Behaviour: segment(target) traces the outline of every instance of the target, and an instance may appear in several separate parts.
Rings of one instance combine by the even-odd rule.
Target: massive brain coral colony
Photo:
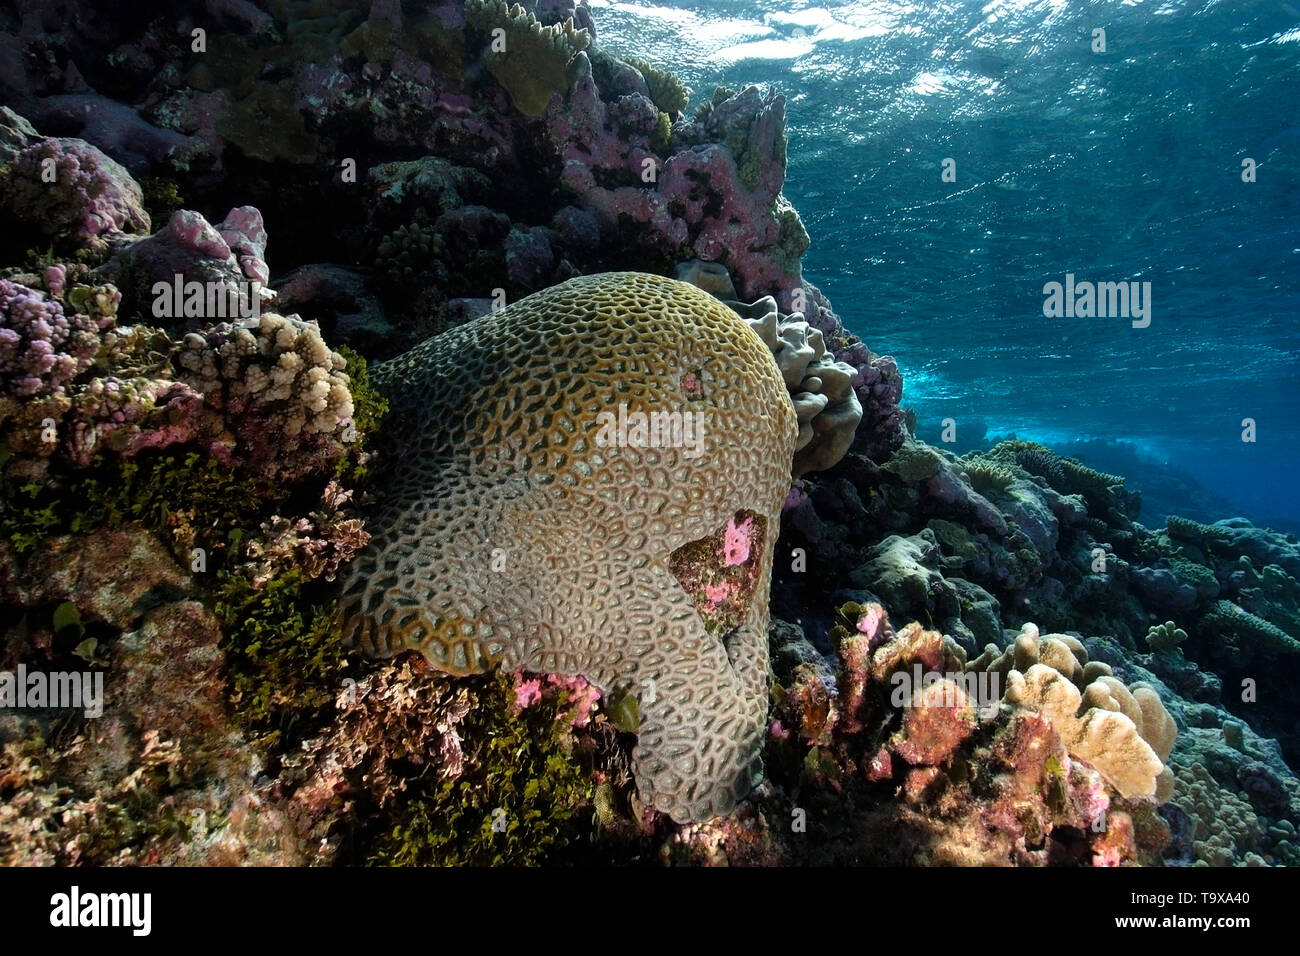
[[[653,681],[657,693],[641,695],[635,770],[641,798],[680,819],[705,819],[727,811],[756,781],[767,697],[767,588],[775,533],[755,536],[756,548],[727,552],[753,571],[758,586],[725,643],[708,633],[691,595],[678,584],[669,559],[682,548],[734,525],[739,512],[774,530],[787,492],[797,427],[793,407],[769,352],[736,314],[691,285],[647,274],[615,273],[573,279],[433,339],[374,371],[416,448],[386,483],[385,502],[370,524],[373,546],[354,566],[344,593],[352,638],[374,654],[418,648],[438,667],[463,674],[495,664],[587,677],[605,691],[627,682]],[[651,448],[635,441],[608,447],[595,441],[599,416],[622,402],[637,409],[700,416],[708,427],[704,454],[697,459],[684,447]],[[710,369],[704,386],[687,387],[690,374]],[[493,552],[505,555],[506,568],[492,569]]]

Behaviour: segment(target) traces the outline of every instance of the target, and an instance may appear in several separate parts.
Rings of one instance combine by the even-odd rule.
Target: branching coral
[[[1018,440],[1002,441],[982,457],[986,459],[1000,459],[1016,465],[1046,481],[1051,488],[1060,493],[1081,495],[1088,505],[1089,513],[1095,517],[1113,521],[1122,526],[1136,516],[1140,501],[1135,493],[1123,488],[1124,477],[1094,471],[1075,459],[1058,456],[1049,449],[1037,443]]]
[[[1199,623],[1199,628],[1208,633],[1233,635],[1266,653],[1295,655],[1300,653],[1300,642],[1277,626],[1228,601],[1221,600],[1214,603]]]
[[[99,345],[98,327],[90,316],[74,312],[69,315],[59,302],[24,286],[0,279],[0,398],[11,396],[20,399],[39,398],[61,393],[74,378],[89,367]]]
[[[444,249],[443,240],[426,220],[418,216],[410,222],[402,225],[380,239],[376,249],[375,266],[389,288],[412,298],[419,293],[422,280],[437,266]]]
[[[1152,652],[1166,652],[1179,648],[1187,639],[1187,632],[1177,627],[1172,620],[1163,624],[1151,626],[1146,637],[1147,644]]]
[[[297,318],[264,313],[254,327],[226,322],[185,336],[177,359],[181,380],[203,395],[206,406],[220,412],[231,434],[213,447],[219,450],[224,443],[229,456],[237,443],[246,454],[240,465],[254,469],[263,468],[281,476],[300,475],[341,457],[354,410],[343,356],[329,350],[316,327]]]

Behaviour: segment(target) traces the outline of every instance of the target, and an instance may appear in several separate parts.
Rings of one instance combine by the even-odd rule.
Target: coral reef
[[[253,317],[260,313],[263,301],[271,292],[263,288],[270,272],[263,257],[267,238],[260,212],[252,206],[233,208],[219,225],[213,226],[199,212],[177,209],[162,229],[146,237],[117,243],[110,258],[100,267],[96,275],[119,286],[124,294],[123,314],[151,323],[162,319],[167,329],[198,328],[204,319]]]
[[[658,109],[673,119],[680,117],[685,112],[690,96],[690,91],[679,78],[667,71],[656,67],[645,61],[638,58],[629,58],[623,61],[635,68],[643,77],[650,98]]]
[[[1249,803],[1220,785],[1202,764],[1194,763],[1186,766],[1175,764],[1174,771],[1180,791],[1185,791],[1186,797],[1180,800],[1180,805],[1186,813],[1191,825],[1190,834],[1197,864],[1230,867],[1240,860],[1243,865],[1264,864],[1262,858],[1255,852],[1261,837],[1260,824]]]
[[[42,398],[65,393],[67,385],[89,367],[99,344],[96,324],[89,316],[76,313],[66,315],[61,303],[34,290],[0,279],[0,388],[5,396],[19,399]]]
[[[1034,664],[1023,674],[1013,670],[1008,676],[1007,700],[1045,715],[1062,736],[1068,752],[1095,765],[1122,796],[1157,796],[1157,778],[1164,768],[1158,756],[1142,736],[1141,730],[1128,715],[1121,712],[1122,703],[1112,707],[1098,706],[1089,708],[1080,716],[1075,716],[1083,707],[1083,697],[1069,679],[1048,665]]]
[[[1124,799],[1102,775],[1068,749],[1069,729],[1060,730],[1050,715],[999,704],[990,684],[963,670],[965,653],[951,639],[914,623],[895,631],[880,604],[842,605],[837,614],[834,673],[828,677],[806,662],[778,680],[767,758],[779,790],[754,802],[770,820],[790,815],[789,800],[805,818],[808,837],[773,835],[785,862],[869,862],[980,865],[1117,864],[1154,861],[1168,838],[1168,827],[1154,815],[1151,800]],[[835,812],[845,802],[855,807],[851,817]],[[1076,719],[1072,709],[1064,716],[1068,726]]]
[[[228,429],[209,446],[214,454],[281,480],[291,480],[341,458],[354,410],[343,356],[330,350],[313,324],[266,312],[253,329],[241,324],[223,323],[184,336],[177,360],[180,380],[204,396],[204,404],[220,413]]]
[[[836,318],[829,323],[828,330],[842,346],[839,353],[828,352],[822,330],[810,326],[799,313],[782,315],[771,295],[749,304],[738,301],[729,273],[718,264],[693,260],[677,265],[677,278],[691,283],[716,296],[740,314],[771,350],[794,402],[800,429],[793,471],[795,478],[809,471],[826,470],[840,460],[853,443],[863,416],[863,397],[876,413],[869,427],[880,428],[881,420],[893,417],[888,409],[880,409],[868,384],[872,365],[858,353],[865,351],[855,338],[846,336]],[[839,359],[839,354],[859,360],[858,367]],[[896,407],[898,394],[891,399]]]
[[[82,865],[610,864],[1300,865],[1300,747],[1292,691],[1300,677],[1300,544],[1236,518],[1142,525],[1140,496],[1120,477],[1017,437],[961,456],[918,440],[897,364],[846,330],[869,328],[861,306],[843,319],[801,270],[810,235],[786,195],[785,97],[768,87],[720,88],[693,107],[683,81],[635,56],[602,48],[586,3],[438,0],[429,4],[218,0],[178,14],[152,0],[120,18],[93,0],[65,0],[55,14],[1,17],[0,174],[0,669],[83,670],[112,687],[101,717],[6,707],[0,715],[0,863]]]

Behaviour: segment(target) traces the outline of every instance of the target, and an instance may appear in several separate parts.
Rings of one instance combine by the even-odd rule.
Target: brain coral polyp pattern
[[[446,672],[468,673],[496,664],[585,677],[604,690],[631,684],[642,713],[633,765],[641,799],[683,822],[727,812],[758,778],[767,698],[767,603],[773,548],[798,428],[792,404],[769,349],[739,316],[708,294],[683,282],[642,273],[613,273],[572,279],[434,338],[373,371],[392,404],[388,474],[378,510],[368,525],[373,540],[344,587],[345,632],[365,652],[385,657],[413,647]],[[646,419],[658,414],[693,422],[693,443],[647,440]]]

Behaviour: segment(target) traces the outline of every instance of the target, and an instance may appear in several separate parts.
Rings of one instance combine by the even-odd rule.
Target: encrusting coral
[[[343,599],[347,635],[360,649],[382,656],[418,648],[440,669],[467,674],[497,662],[543,672],[582,675],[604,690],[632,681],[639,696],[640,721],[635,770],[642,799],[679,819],[702,819],[729,810],[755,781],[767,699],[767,595],[776,525],[787,490],[796,429],[794,413],[770,353],[733,312],[689,284],[648,274],[612,273],[570,280],[440,336],[373,370],[374,381],[392,402],[392,467],[377,514],[367,522],[373,545],[352,564]],[[741,578],[698,573],[675,554],[721,532],[722,544],[685,560],[747,571]],[[708,632],[699,602],[719,610],[720,618],[741,622],[721,637]],[[702,595],[686,593],[686,580],[715,589]]]

